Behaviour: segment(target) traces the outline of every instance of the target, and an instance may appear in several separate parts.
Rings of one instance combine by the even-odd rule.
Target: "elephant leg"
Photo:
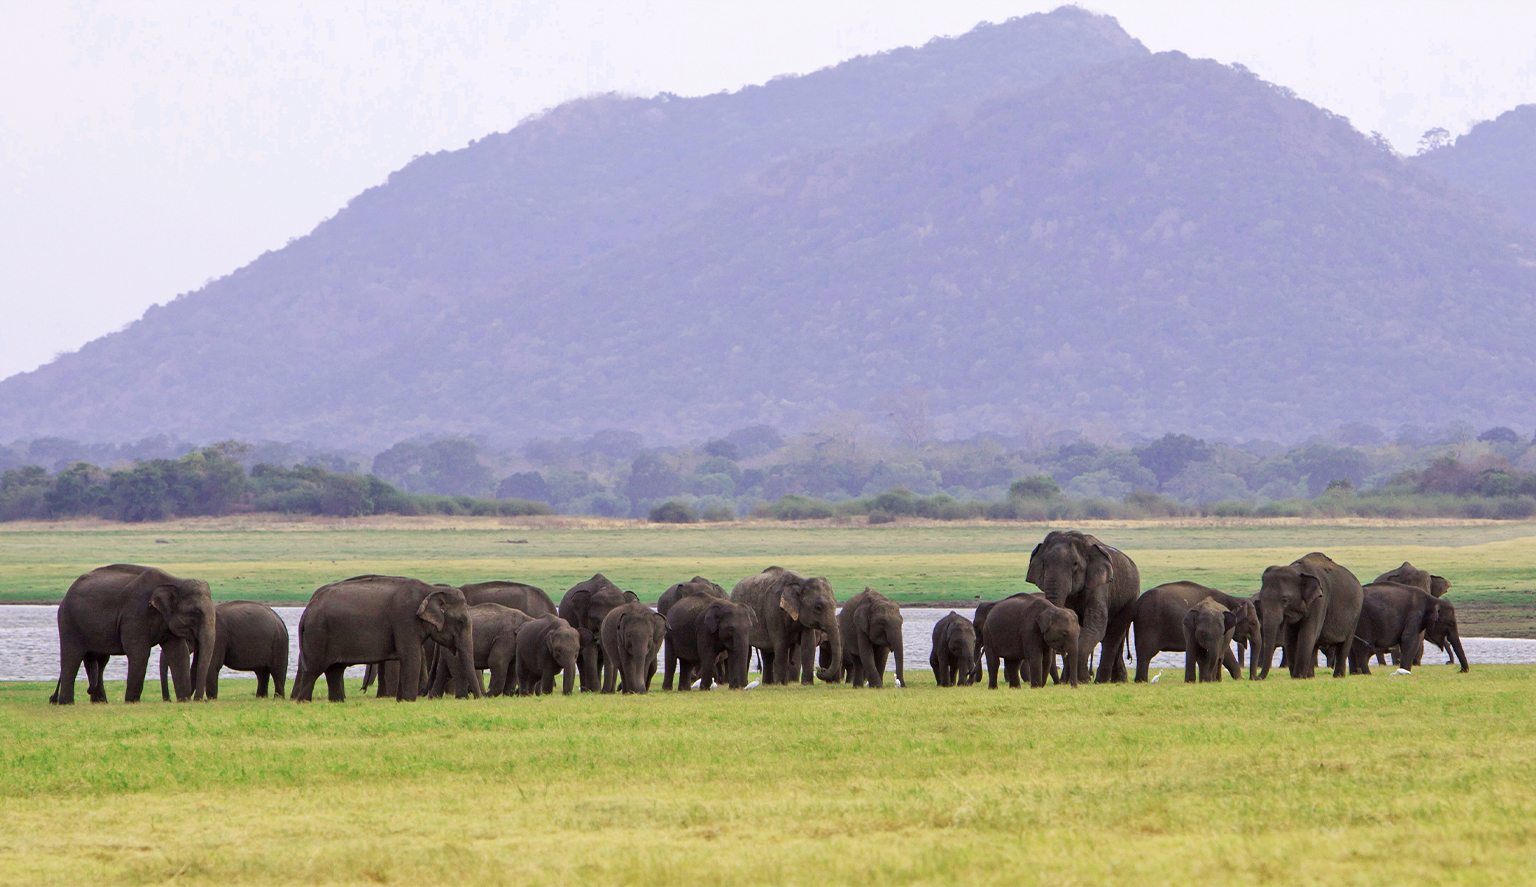
[[[285,690],[286,678],[285,669],[275,669],[271,671],[274,688],[273,697],[279,699],[285,698]]]
[[[672,690],[677,661],[676,652],[673,648],[673,639],[669,635],[664,642],[664,655],[665,663],[662,690],[667,691]]]
[[[222,669],[221,665],[214,663],[210,663],[207,676],[205,695],[207,699],[217,699],[218,693],[218,685],[219,675]]]
[[[150,650],[146,648],[141,651],[135,651],[129,654],[127,685],[125,692],[125,703],[136,703],[140,701],[147,669]]]
[[[328,700],[332,702],[345,702],[344,672],[346,668],[345,664],[338,663],[330,666],[324,671],[328,692]]]
[[[986,652],[987,664],[989,675],[989,689],[998,689],[998,676],[999,658],[993,649],[989,648]]]
[[[1144,643],[1143,638],[1138,635],[1135,645],[1136,649],[1137,665],[1134,679],[1136,683],[1146,683],[1149,679],[1149,670],[1151,661],[1156,652],[1156,648],[1161,645],[1148,642]]]
[[[1333,676],[1337,678],[1346,676],[1348,672],[1347,663],[1347,655],[1350,644],[1348,639],[1332,646],[1334,667],[1333,670]]]
[[[1108,623],[1107,601],[1090,601],[1082,616],[1077,668],[1077,674],[1081,677],[1092,673],[1090,659],[1095,647],[1104,641]],[[1112,651],[1105,649],[1095,681],[1099,683],[1110,682],[1113,678],[1113,663],[1119,657],[1109,655]]]
[[[266,698],[268,694],[269,684],[271,676],[271,670],[267,668],[258,668],[255,673],[258,684],[256,694],[257,698]],[[213,687],[210,681],[209,689],[207,694],[209,699],[216,698],[213,691]]]
[[[789,648],[789,644],[785,643],[782,647],[776,646],[773,652],[776,682],[787,686],[789,682],[789,674],[792,664],[792,652]]]
[[[1020,671],[1021,660],[1014,658],[1004,659],[1006,676],[1009,688],[1017,689],[1021,688]]]
[[[104,685],[104,672],[111,657],[103,655],[87,655],[84,661],[87,675],[88,697],[92,703],[106,703],[107,699]]]
[[[1233,680],[1240,680],[1242,667],[1240,663],[1229,645],[1223,648],[1222,655],[1222,666],[1225,667]]]
[[[74,703],[75,684],[81,664],[85,658],[85,652],[61,645],[60,674],[54,692],[50,697],[50,704],[69,705]],[[87,671],[89,679],[89,666]],[[98,701],[92,698],[92,702]]]
[[[798,662],[801,683],[808,686],[815,685],[815,668],[817,652],[817,645],[813,643],[814,638],[809,631],[802,633]]]
[[[776,684],[776,659],[771,648],[761,648],[759,652],[760,666],[763,684]]]

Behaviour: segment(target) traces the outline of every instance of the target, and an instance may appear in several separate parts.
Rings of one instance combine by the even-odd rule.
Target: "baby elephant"
[[[1052,605],[1044,595],[1021,593],[998,602],[988,615],[984,631],[989,674],[989,688],[996,689],[999,658],[1005,663],[1010,688],[1020,688],[1020,666],[1027,668],[1031,688],[1043,687],[1056,653],[1063,654],[1070,685],[1075,688],[1078,683],[1077,665],[1079,648],[1080,628],[1076,614],[1070,610]]]
[[[456,681],[455,694],[458,698],[469,697],[468,680],[482,683],[481,669],[489,669],[491,673],[489,692],[481,685],[482,695],[497,696],[514,694],[516,689],[516,638],[518,630],[533,618],[521,610],[494,603],[482,603],[469,607],[472,630],[474,675],[458,675],[458,658],[438,644],[432,668],[432,681],[428,694],[430,698],[440,698],[450,677]]]
[[[1223,659],[1229,656],[1234,633],[1244,618],[1241,608],[1229,609],[1214,599],[1207,598],[1188,610],[1183,620],[1186,653],[1185,682],[1192,682],[1201,682],[1220,682]]]
[[[882,594],[867,587],[846,602],[838,617],[844,668],[848,675],[851,686],[858,688],[866,684],[875,688],[883,688],[883,677],[888,655],[894,654],[897,686],[904,686],[904,648],[902,631],[903,619],[898,604]]]
[[[973,668],[976,650],[976,632],[972,622],[952,611],[934,625],[930,661],[938,687],[967,686],[973,684]]]
[[[563,673],[562,693],[569,696],[573,692],[576,676],[576,663],[581,645],[581,635],[563,619],[557,616],[546,616],[526,622],[517,632],[516,669],[519,695],[549,695],[553,694],[555,674]]]
[[[216,624],[214,647],[208,673],[206,695],[209,700],[218,698],[218,679],[221,668],[227,667],[233,670],[255,672],[257,679],[257,697],[267,697],[269,679],[276,698],[284,698],[290,638],[287,626],[271,607],[251,601],[228,601],[215,606]],[[169,701],[170,696],[167,678],[167,661],[162,653],[160,667],[163,700]]]
[[[701,689],[709,690],[716,681],[727,684],[732,689],[746,688],[750,661],[750,635],[755,622],[753,610],[748,606],[701,593],[690,595],[676,602],[666,615],[666,671],[662,689],[671,689],[674,671],[678,674],[678,690],[689,691],[696,671]]]
[[[657,661],[666,632],[667,620],[644,603],[634,602],[615,607],[603,618],[600,627],[600,639],[603,655],[603,677],[601,693],[614,693],[616,678],[622,678],[622,693],[646,693],[657,668]]]

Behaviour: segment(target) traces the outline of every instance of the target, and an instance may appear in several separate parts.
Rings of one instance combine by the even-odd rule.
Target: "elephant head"
[[[1041,589],[1054,606],[1076,609],[1095,589],[1100,594],[1107,594],[1107,588],[1114,580],[1114,569],[1109,547],[1082,533],[1073,531],[1053,531],[1032,551],[1025,580]]]
[[[787,579],[780,588],[779,605],[789,620],[796,622],[804,629],[820,630],[827,635],[831,665],[818,671],[818,677],[825,681],[835,683],[841,680],[843,652],[836,611],[836,601],[829,582],[821,577],[799,579]]]
[[[1246,644],[1254,651],[1259,646],[1262,634],[1262,628],[1255,604],[1250,600],[1243,600],[1232,612],[1236,621],[1230,638],[1240,644]],[[1257,672],[1257,656],[1249,655],[1249,680],[1255,679]]]
[[[421,600],[416,612],[416,618],[422,629],[424,637],[444,648],[454,651],[457,674],[468,676],[475,675],[474,658],[473,623],[462,590],[454,586],[437,585]],[[470,680],[470,690],[477,699],[481,696],[478,680]]]
[[[618,609],[614,617],[616,621],[615,633],[618,649],[623,653],[619,664],[623,669],[622,676],[626,693],[646,693],[648,666],[654,661],[666,628],[665,618],[644,605]]]
[[[726,673],[723,680],[732,689],[741,689],[746,686],[750,663],[750,635],[755,622],[755,617],[751,608],[724,599],[711,604],[700,614],[706,634],[718,640],[728,653]]]
[[[558,664],[562,672],[562,695],[569,695],[573,694],[576,674],[576,661],[581,649],[581,635],[567,624],[556,624],[546,633],[543,642],[545,649],[554,662]]]
[[[979,678],[978,648],[974,626],[971,621],[962,619],[952,611],[950,615],[957,617],[944,639],[945,648],[952,661],[957,663],[956,682],[962,686],[970,685]],[[963,667],[957,664],[964,663]]]
[[[1460,671],[1464,673],[1469,671],[1469,663],[1463,650],[1456,619],[1454,606],[1450,602],[1438,599],[1434,618],[1427,624],[1424,638],[1443,650],[1449,649],[1460,663]]]
[[[1063,654],[1069,683],[1073,688],[1077,687],[1079,680],[1077,669],[1079,647],[1080,627],[1076,614],[1070,610],[1060,607],[1045,607],[1037,619],[1037,624],[1043,640],[1050,650]]]
[[[185,658],[187,649],[192,652],[191,679],[193,700],[203,700],[206,695],[208,675],[211,669],[216,633],[216,610],[208,583],[197,579],[176,579],[158,570],[146,570],[142,578],[154,585],[149,596],[149,603],[163,621],[167,631],[175,640],[169,647],[171,670],[183,676],[177,683],[185,687],[187,673]]]
[[[1321,605],[1322,590],[1319,578],[1295,564],[1271,567],[1264,570],[1260,593],[1253,598],[1261,628],[1261,640],[1256,655],[1262,660],[1259,679],[1267,678],[1275,648],[1285,642],[1287,659],[1294,676],[1301,656],[1309,652],[1292,649],[1300,624],[1313,615]]]

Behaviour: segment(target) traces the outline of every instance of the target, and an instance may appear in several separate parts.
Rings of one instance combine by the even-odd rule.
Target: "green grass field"
[[[572,519],[371,519],[294,522],[249,517],[134,525],[104,523],[0,525],[0,601],[56,601],[76,576],[97,565],[121,561],[154,564],[178,574],[206,578],[219,599],[241,598],[302,604],[320,584],[364,572],[401,574],[456,584],[505,577],[540,585],[558,599],[563,590],[599,571],[651,601],[671,584],[700,573],[726,586],[773,563],[829,577],[841,598],[869,585],[905,603],[988,599],[1021,590],[1029,552],[1051,526],[1023,524],[919,524],[816,526],[771,522],[677,527],[609,522],[594,526]],[[1367,580],[1405,560],[1450,578],[1464,635],[1536,637],[1536,522],[1235,522],[1226,526],[1170,521],[1088,528],[1100,538],[1129,552],[1141,568],[1143,588],[1176,579],[1191,579],[1241,594],[1253,593],[1263,568],[1321,549]]]
[[[1428,665],[1413,676],[1158,685],[938,690],[923,673],[907,689],[763,688],[745,692],[422,701],[410,705],[355,697],[340,704],[256,700],[249,682],[232,683],[216,703],[49,707],[45,684],[0,684],[0,883],[971,884],[1379,884],[1526,884],[1536,861],[1536,666],[1477,666],[1467,675]]]

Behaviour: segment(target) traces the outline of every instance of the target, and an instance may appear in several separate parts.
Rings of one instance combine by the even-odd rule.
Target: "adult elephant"
[[[1026,671],[1032,688],[1043,687],[1056,653],[1062,654],[1068,682],[1075,688],[1078,684],[1081,632],[1075,612],[1052,604],[1043,594],[1020,593],[998,602],[988,613],[986,629],[988,639],[987,658],[990,689],[996,689],[999,660],[1004,663],[1010,688],[1019,688],[1021,666]]]
[[[449,654],[445,648],[434,644],[435,658],[431,668],[430,698],[441,698],[451,677],[455,682],[455,696],[462,698],[469,695],[469,681],[479,685],[481,694],[493,697],[514,694],[516,686],[516,636],[519,629],[534,618],[520,610],[494,603],[482,603],[468,607],[472,627],[474,671],[472,675],[463,674],[458,668],[458,658]],[[489,690],[481,683],[484,669],[491,672]]]
[[[553,694],[555,675],[563,673],[562,695],[572,695],[576,678],[581,641],[580,634],[559,616],[545,616],[528,622],[518,631],[516,667],[518,678],[518,691],[521,696]]]
[[[614,693],[616,682],[621,682],[620,688],[624,694],[645,694],[656,670],[666,630],[666,619],[644,603],[633,602],[614,608],[605,616],[600,627],[600,637],[604,655],[603,693]]]
[[[421,688],[419,679],[408,679],[423,673],[424,643],[429,640],[445,647],[458,658],[462,675],[473,672],[473,644],[472,625],[462,590],[454,586],[429,584],[413,578],[375,575],[363,575],[323,586],[313,594],[299,621],[299,669],[295,678],[293,698],[303,703],[311,700],[315,681],[324,673],[331,702],[345,701],[344,670],[354,664],[397,662],[401,679],[397,681],[395,698],[400,701],[415,701]],[[481,694],[477,684],[470,691],[478,698]]]
[[[932,634],[930,664],[939,687],[968,686],[975,682],[973,670],[978,647],[974,623],[952,611],[935,624]]]
[[[578,661],[581,690],[592,692],[598,691],[603,665],[603,656],[600,635],[602,622],[609,612],[620,606],[639,601],[633,592],[622,590],[598,572],[589,579],[575,585],[567,591],[558,607],[558,616],[578,632],[581,646]]]
[[[866,684],[875,688],[883,688],[883,677],[888,656],[894,654],[897,687],[904,686],[904,649],[902,629],[903,621],[899,606],[885,595],[867,588],[847,600],[838,616],[838,623],[842,636],[843,667],[852,686],[858,689]]]
[[[706,593],[697,592],[675,600],[666,616],[664,691],[672,689],[675,669],[680,692],[689,690],[696,670],[701,689],[708,690],[717,681],[728,684],[731,689],[746,688],[751,656],[751,636],[756,617],[750,607]],[[723,677],[719,672],[723,663]]]
[[[49,702],[62,705],[73,704],[76,680],[81,663],[86,665],[90,701],[106,703],[102,673],[111,655],[124,655],[129,659],[125,702],[139,702],[152,649],[158,645],[168,658],[179,701],[205,699],[216,630],[216,611],[206,581],[179,578],[153,567],[114,563],[79,576],[66,592],[57,614],[60,645],[60,676]],[[189,664],[189,655],[198,654]]]
[[[461,586],[467,606],[472,607],[481,604],[492,603],[520,611],[532,618],[548,615],[558,615],[557,606],[544,590],[535,586],[512,581],[497,580]]]
[[[1186,648],[1183,620],[1188,612],[1205,600],[1214,600],[1223,607],[1238,614],[1234,637],[1240,644],[1258,645],[1261,630],[1256,610],[1251,601],[1192,582],[1178,581],[1157,586],[1140,595],[1116,617],[1109,633],[1124,636],[1133,629],[1136,660],[1135,682],[1146,682],[1149,677],[1150,662],[1158,652],[1183,652]],[[1239,678],[1242,661],[1229,650],[1222,657],[1222,664],[1235,679]],[[1255,679],[1258,667],[1258,655],[1249,658],[1249,679]]]
[[[1460,661],[1462,673],[1470,669],[1461,644],[1452,605],[1419,588],[1388,582],[1378,582],[1363,586],[1361,610],[1349,656],[1350,673],[1370,674],[1369,663],[1372,654],[1395,648],[1399,651],[1397,659],[1400,668],[1411,671],[1424,637],[1449,645]]]
[[[1261,622],[1262,638],[1258,653],[1262,661],[1259,679],[1267,678],[1275,647],[1283,645],[1291,676],[1295,678],[1312,678],[1315,674],[1318,650],[1322,649],[1329,655],[1335,677],[1343,677],[1347,672],[1348,654],[1361,613],[1363,591],[1358,579],[1348,570],[1321,553],[1312,552],[1285,566],[1272,566],[1264,570],[1260,592],[1253,598]]]
[[[256,697],[267,698],[269,682],[273,685],[273,696],[283,699],[285,692],[290,642],[287,626],[273,609],[263,604],[249,601],[228,601],[216,605],[216,630],[208,674],[206,696],[210,699],[218,699],[220,670],[225,667],[238,671],[254,672],[257,680]],[[168,677],[169,659],[162,648],[160,660],[160,676],[163,700],[171,698]]]
[[[1400,566],[1380,575],[1374,579],[1372,583],[1393,583],[1418,588],[1437,598],[1443,597],[1451,588],[1451,583],[1445,578],[1417,568],[1409,562],[1405,561]]]
[[[1088,661],[1095,646],[1103,645],[1096,682],[1123,682],[1127,678],[1125,666],[1120,656],[1125,640],[1124,630],[1116,637],[1107,631],[1121,611],[1135,600],[1140,592],[1139,572],[1133,561],[1124,553],[1101,542],[1093,536],[1075,531],[1052,531],[1031,553],[1026,580],[1041,589],[1053,605],[1070,609],[1076,613],[1080,624],[1079,660],[1075,672],[1086,679]]]
[[[698,594],[717,599],[726,600],[728,596],[721,586],[700,576],[696,576],[687,582],[672,585],[659,597],[655,611],[665,617],[676,602],[691,595]]]
[[[837,603],[829,582],[823,577],[807,577],[799,573],[774,566],[740,581],[732,591],[731,600],[748,606],[756,617],[750,643],[763,653],[763,683],[788,683],[793,650],[813,655],[818,642],[812,632],[819,630],[827,635],[829,665],[820,674],[823,680],[836,683],[842,678],[842,642],[836,613]],[[808,668],[802,670],[801,683],[813,685],[816,677]]]

